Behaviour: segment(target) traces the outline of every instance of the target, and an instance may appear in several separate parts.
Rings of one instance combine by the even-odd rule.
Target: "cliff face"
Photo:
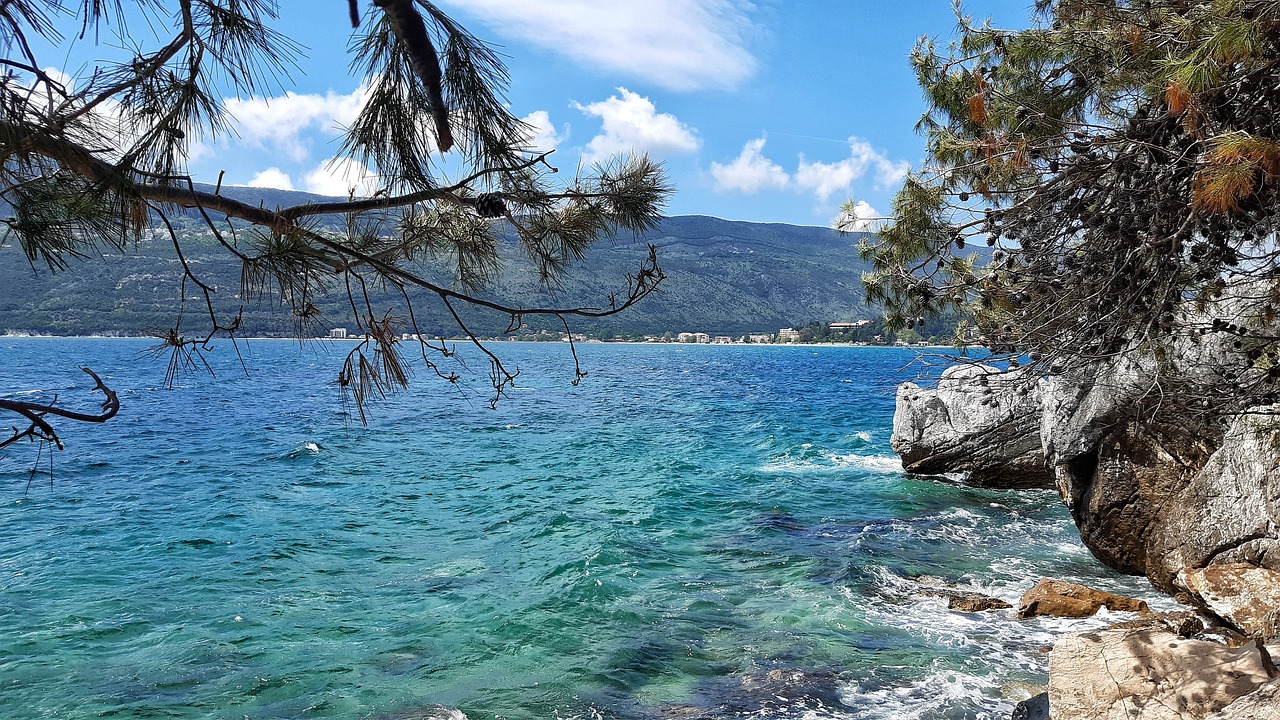
[[[1041,444],[1061,496],[1075,520],[1084,543],[1104,564],[1126,573],[1147,575],[1158,588],[1172,593],[1172,573],[1164,571],[1166,547],[1153,542],[1167,515],[1185,517],[1181,543],[1196,543],[1199,536],[1212,531],[1213,521],[1198,514],[1198,509],[1170,502],[1184,491],[1220,444],[1221,430],[1193,414],[1168,419],[1142,401],[1145,390],[1151,387],[1150,367],[1143,363],[1123,360],[1104,367],[1093,367],[1051,379],[1039,412]]]
[[[1254,408],[1231,419],[1225,428],[1216,415],[1172,412],[1153,391],[1157,371],[1154,359],[1126,358],[1038,380],[1020,370],[1002,373],[991,367],[961,367],[947,370],[934,390],[906,384],[899,389],[893,445],[909,471],[927,473],[966,472],[977,485],[1018,488],[1048,482],[1055,486],[1077,523],[1084,543],[1103,563],[1125,573],[1146,575],[1156,587],[1171,594],[1183,590],[1175,580],[1181,570],[1237,561],[1280,571],[1280,454],[1280,406]],[[1244,362],[1240,355],[1211,342],[1179,349],[1179,363],[1159,366],[1161,380],[1192,382]]]

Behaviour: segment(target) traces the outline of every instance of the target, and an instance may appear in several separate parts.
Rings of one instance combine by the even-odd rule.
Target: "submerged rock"
[[[1202,720],[1269,684],[1273,673],[1269,658],[1256,642],[1235,649],[1199,640],[1185,639],[1161,629],[1152,627],[1114,629],[1069,635],[1059,640],[1050,655],[1050,678],[1048,694],[1053,720]]]
[[[1050,616],[1072,618],[1090,617],[1104,606],[1113,611],[1138,612],[1145,613],[1149,608],[1144,601],[1097,590],[1080,585],[1043,578],[1038,584],[1023,595],[1018,610],[1018,618],[1023,619],[1039,616]]]
[[[467,716],[460,710],[437,704],[425,706],[424,707],[408,708],[372,716],[369,720],[468,720]]]
[[[1188,591],[1193,601],[1248,635],[1268,641],[1280,638],[1280,573],[1244,563],[1212,565],[1204,569],[1188,568],[1178,575],[1177,584]]]
[[[909,472],[928,474],[963,473],[977,486],[999,488],[1052,487],[1053,477],[1046,466],[1039,436],[1040,381],[1031,376],[1005,372],[986,365],[957,365],[945,370],[934,389],[925,389],[907,382],[898,388],[891,445]]]
[[[960,612],[979,612],[1012,608],[1011,604],[999,599],[975,593],[966,593],[951,596],[948,601],[948,609]]]
[[[948,602],[948,610],[960,612],[979,612],[1011,608],[1012,605],[998,598],[992,597],[979,593],[960,590],[948,587],[925,587],[924,589],[916,590],[915,594],[924,596],[946,598]]]
[[[776,668],[771,670],[708,682],[697,689],[691,702],[658,706],[655,710],[656,717],[662,720],[726,720],[745,717],[796,717],[842,713],[849,709],[843,702],[841,691],[843,682],[839,674],[831,670],[791,668]]]

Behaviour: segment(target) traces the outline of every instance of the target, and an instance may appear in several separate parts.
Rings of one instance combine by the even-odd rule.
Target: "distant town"
[[[808,344],[841,344],[871,346],[925,346],[941,344],[954,344],[958,336],[965,337],[969,343],[977,341],[976,330],[969,328],[957,334],[955,326],[946,327],[946,331],[928,335],[909,328],[892,334],[884,331],[882,321],[864,319],[851,322],[811,323],[798,328],[785,327],[773,332],[764,331],[740,334],[714,334],[702,332],[666,332],[662,334],[617,334],[599,336],[588,333],[569,333],[544,330],[531,330],[525,327],[513,333],[481,338],[486,341],[537,342],[624,342],[727,345]],[[338,327],[329,332],[329,338],[342,339],[357,337],[346,328]],[[405,341],[415,339],[414,335],[406,333],[400,337]]]

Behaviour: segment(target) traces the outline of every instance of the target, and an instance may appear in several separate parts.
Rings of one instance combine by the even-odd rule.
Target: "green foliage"
[[[398,344],[403,333],[417,333],[417,317],[442,314],[490,360],[495,403],[514,378],[466,325],[472,311],[495,313],[517,326],[526,317],[602,319],[628,308],[656,289],[665,277],[648,247],[603,297],[568,306],[507,304],[493,300],[490,286],[512,262],[531,266],[543,289],[557,286],[595,240],[652,230],[671,191],[661,167],[644,157],[618,158],[563,183],[545,154],[530,152],[531,130],[512,114],[505,99],[508,76],[495,49],[474,37],[428,0],[382,0],[371,4],[353,40],[353,71],[368,84],[367,99],[342,139],[342,153],[369,168],[382,185],[368,198],[329,199],[288,197],[285,204],[248,203],[189,178],[186,160],[192,141],[217,137],[231,128],[222,98],[289,86],[300,47],[280,30],[273,0],[138,0],[127,14],[120,3],[11,0],[0,4],[0,37],[7,69],[0,77],[0,206],[11,207],[0,242],[17,241],[29,261],[62,271],[71,259],[122,250],[148,230],[170,246],[175,264],[161,263],[176,278],[171,319],[155,331],[178,358],[201,352],[216,337],[240,332],[246,313],[262,306],[280,309],[296,332],[315,330],[326,307],[343,306],[361,343],[348,359],[339,384],[353,392],[358,406],[407,382]],[[99,60],[65,85],[45,71],[86,42]],[[235,283],[217,282],[187,254],[215,248],[239,266]],[[449,381],[458,376],[437,364],[453,357],[451,349],[424,343],[416,354],[429,369]],[[317,6],[317,21],[347,22],[340,7]],[[158,34],[150,44],[124,26],[125,15]],[[132,37],[135,47],[117,48],[99,38]],[[513,228],[523,256],[505,252]],[[186,226],[193,215],[203,226],[199,233]]]
[[[930,157],[907,180],[894,204],[893,221],[863,247],[874,268],[865,278],[869,300],[885,302],[894,327],[910,327],[913,320],[949,309],[974,316],[988,346],[998,353],[1029,356],[1048,368],[1139,350],[1169,358],[1169,348],[1227,328],[1228,322],[1185,312],[1189,300],[1205,305],[1230,285],[1261,287],[1250,317],[1265,316],[1276,292],[1280,141],[1273,118],[1280,105],[1280,8],[1277,0],[1038,0],[1031,27],[1013,30],[980,25],[961,15],[957,35],[944,50],[928,38],[920,42],[911,59],[929,106],[918,127],[926,138]],[[1256,373],[1193,392],[1209,394],[1223,408],[1280,399],[1264,376]],[[1258,343],[1258,357],[1276,354],[1275,339],[1259,322],[1231,324],[1233,328],[1254,327],[1243,344]],[[993,247],[990,264],[974,263],[973,247]]]

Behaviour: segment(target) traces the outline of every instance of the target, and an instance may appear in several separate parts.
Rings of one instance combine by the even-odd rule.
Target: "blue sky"
[[[556,149],[552,162],[565,170],[613,152],[646,152],[664,163],[677,189],[668,214],[705,214],[738,220],[829,226],[846,200],[861,201],[864,214],[886,210],[906,169],[921,162],[924,143],[912,130],[924,107],[906,57],[920,35],[948,38],[956,26],[950,0],[438,0],[439,5],[505,55],[512,78],[508,95],[513,112],[540,127],[539,146]],[[310,49],[298,72],[268,96],[227,100],[237,134],[194,148],[190,169],[197,180],[212,181],[225,170],[225,184],[254,184],[338,194],[361,182],[363,171],[331,160],[337,151],[338,128],[353,117],[361,102],[361,78],[349,75],[347,4],[334,0],[281,0],[279,27]],[[1011,28],[1027,26],[1032,0],[967,0],[965,14]]]

